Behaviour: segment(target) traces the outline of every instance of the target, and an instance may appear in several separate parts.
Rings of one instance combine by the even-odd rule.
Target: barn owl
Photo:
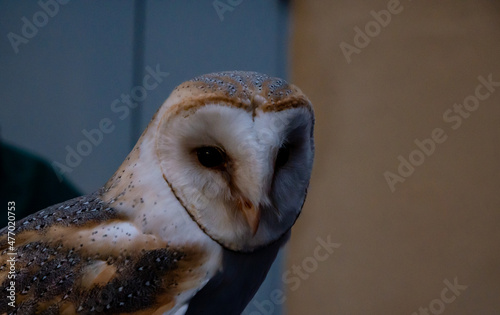
[[[49,207],[17,222],[15,232],[15,249],[10,248],[7,227],[0,232],[0,278],[5,295],[14,280],[16,303],[8,305],[8,298],[0,297],[0,313],[23,314],[240,314],[263,281],[280,248],[289,238],[290,230],[300,213],[306,196],[314,154],[313,132],[314,116],[311,101],[296,87],[281,79],[253,72],[232,71],[203,75],[179,85],[159,109],[131,152],[110,180],[96,192]]]

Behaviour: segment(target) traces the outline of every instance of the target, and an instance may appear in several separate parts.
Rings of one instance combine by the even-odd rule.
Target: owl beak
[[[260,221],[260,209],[256,208],[253,203],[252,203],[247,199],[245,198],[241,198],[239,204],[240,202],[240,208],[243,213],[247,223],[250,228],[252,232],[252,236],[256,236],[255,235],[258,229]]]

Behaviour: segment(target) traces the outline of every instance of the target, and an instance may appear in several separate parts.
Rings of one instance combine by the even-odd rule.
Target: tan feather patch
[[[16,313],[21,314],[29,314],[41,312],[72,314],[101,312],[109,314],[129,313],[152,314],[170,309],[175,306],[177,295],[187,290],[199,287],[206,274],[199,270],[207,258],[207,253],[198,247],[172,248],[153,235],[139,233],[130,237],[130,241],[123,237],[117,244],[112,234],[112,228],[124,223],[115,212],[94,194],[45,209],[42,214],[38,213],[18,222],[21,226],[17,242],[16,271]],[[5,229],[0,237],[0,269],[1,289],[5,290],[9,283],[7,276],[9,271]],[[0,299],[0,313],[13,311],[5,299]],[[116,232],[127,237],[128,230],[118,231]],[[78,218],[75,225],[70,226],[67,222]],[[36,218],[40,216],[46,216],[43,224]],[[123,227],[132,230],[133,225]],[[99,238],[93,244],[91,238]],[[66,208],[64,213],[57,211]]]

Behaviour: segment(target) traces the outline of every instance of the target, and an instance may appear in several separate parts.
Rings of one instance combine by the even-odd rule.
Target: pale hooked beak
[[[246,221],[252,232],[252,236],[255,236],[259,226],[261,213],[260,209],[255,207],[253,203],[251,203],[248,199],[244,198],[240,198],[239,203],[240,210],[243,212]]]

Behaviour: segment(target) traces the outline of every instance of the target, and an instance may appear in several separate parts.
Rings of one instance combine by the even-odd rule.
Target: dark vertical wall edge
[[[133,47],[133,65],[132,88],[138,86],[142,86],[142,82],[144,74],[144,69],[145,55],[144,51],[145,47],[145,36],[146,14],[146,7],[147,1],[143,0],[134,0]],[[137,101],[138,105],[134,110],[131,116],[130,144],[130,148],[132,149],[141,133],[141,128],[142,106],[142,102]]]

